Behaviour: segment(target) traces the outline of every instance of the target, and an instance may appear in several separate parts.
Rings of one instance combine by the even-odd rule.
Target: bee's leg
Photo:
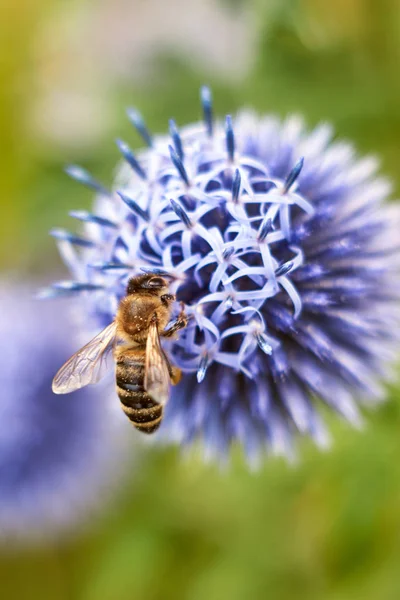
[[[182,377],[182,371],[177,367],[171,367],[171,371],[170,375],[171,379],[171,383],[174,385],[177,385],[180,381]]]
[[[178,367],[172,366],[168,357],[166,353],[163,350],[163,353],[164,359],[168,368],[170,378],[173,385],[177,385],[180,381],[182,377],[182,373],[180,369]]]
[[[164,330],[159,334],[164,337],[172,337],[175,333],[181,329],[186,327],[189,319],[184,310],[183,303],[182,305],[182,309],[175,320],[170,326],[169,328]]]

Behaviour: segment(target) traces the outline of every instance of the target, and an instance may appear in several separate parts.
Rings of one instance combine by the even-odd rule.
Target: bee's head
[[[144,293],[148,293],[152,295],[158,295],[164,293],[168,290],[168,283],[166,279],[157,274],[151,273],[145,273],[145,274],[131,278],[128,282],[127,287],[127,295],[143,292]]]

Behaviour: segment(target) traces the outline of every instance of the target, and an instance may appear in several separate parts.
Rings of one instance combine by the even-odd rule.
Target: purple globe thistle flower
[[[97,192],[93,212],[75,211],[70,214],[84,223],[82,236],[59,229],[52,231],[73,280],[57,283],[49,291],[50,295],[81,293],[87,298],[87,314],[94,318],[100,329],[112,320],[129,278],[145,269],[168,273],[172,279],[171,289],[192,317],[188,326],[168,348],[173,360],[185,373],[181,384],[172,390],[163,424],[157,436],[185,444],[201,436],[208,456],[225,456],[231,443],[239,439],[251,460],[257,458],[264,449],[290,455],[295,431],[311,436],[322,447],[329,439],[317,407],[322,401],[355,425],[360,424],[359,403],[377,403],[385,394],[380,382],[388,378],[398,339],[399,309],[399,207],[385,203],[391,188],[387,181],[375,175],[377,163],[373,158],[358,159],[349,143],[333,142],[331,128],[324,123],[308,133],[299,117],[291,117],[284,121],[244,112],[220,122],[214,121],[210,90],[202,88],[203,122],[180,129],[174,121],[170,121],[169,136],[151,136],[140,114],[130,109],[127,115],[147,146],[135,155],[126,142],[116,141],[124,160],[111,192],[77,166],[69,167],[68,174]]]
[[[0,368],[1,399],[0,410],[0,544],[40,542],[60,534],[66,534],[80,527],[110,499],[123,473],[121,468],[126,451],[126,444],[121,438],[120,420],[109,410],[104,389],[84,390],[61,400],[51,392],[51,383],[54,372],[74,349],[74,341],[71,337],[71,329],[55,308],[32,299],[33,289],[3,283],[0,292],[0,329],[2,344]]]

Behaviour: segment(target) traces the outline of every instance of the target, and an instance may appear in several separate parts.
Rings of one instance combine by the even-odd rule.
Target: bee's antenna
[[[168,277],[172,279],[174,278],[174,275],[164,270],[157,268],[140,268],[141,271],[146,274],[150,274],[159,275],[164,277]]]

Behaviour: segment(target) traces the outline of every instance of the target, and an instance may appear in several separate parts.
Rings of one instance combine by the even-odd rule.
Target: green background
[[[281,459],[270,459],[256,472],[249,472],[239,450],[233,453],[231,470],[224,472],[203,463],[197,452],[183,455],[175,450],[149,452],[141,457],[123,491],[96,522],[67,539],[16,551],[0,550],[0,597],[11,599],[154,600],[271,599],[384,600],[400,598],[400,413],[397,389],[388,390],[389,402],[367,417],[367,428],[359,433],[328,415],[335,443],[331,451],[322,454],[305,441],[299,446],[299,465],[289,466]],[[324,119],[332,122],[339,136],[353,140],[360,151],[381,155],[383,173],[390,176],[399,190],[400,104],[400,3],[395,0],[297,0],[218,1],[226,11],[250,10],[256,20],[257,46],[253,63],[239,79],[226,77],[179,51],[164,52],[155,59],[149,79],[109,78],[93,97],[94,106],[103,101],[105,122],[95,136],[83,138],[71,134],[66,145],[36,126],[44,79],[49,90],[61,77],[67,64],[69,80],[79,89],[80,81],[74,81],[74,63],[80,57],[63,50],[63,63],[45,48],[43,30],[50,27],[56,40],[65,28],[66,3],[41,0],[4,1],[0,10],[0,99],[1,179],[0,262],[3,272],[18,271],[21,277],[47,278],[63,269],[47,231],[53,226],[71,226],[67,210],[90,207],[91,194],[68,179],[61,170],[66,162],[80,162],[105,182],[109,182],[118,157],[113,138],[121,136],[137,146],[139,142],[127,123],[123,108],[131,104],[141,107],[152,130],[165,131],[171,115],[181,124],[199,118],[198,91],[201,84],[208,83],[213,87],[216,111],[220,115],[244,105],[283,115],[292,112],[303,114],[310,126]],[[96,9],[96,0],[73,0],[67,10]],[[86,33],[89,46],[93,32],[89,27]]]

